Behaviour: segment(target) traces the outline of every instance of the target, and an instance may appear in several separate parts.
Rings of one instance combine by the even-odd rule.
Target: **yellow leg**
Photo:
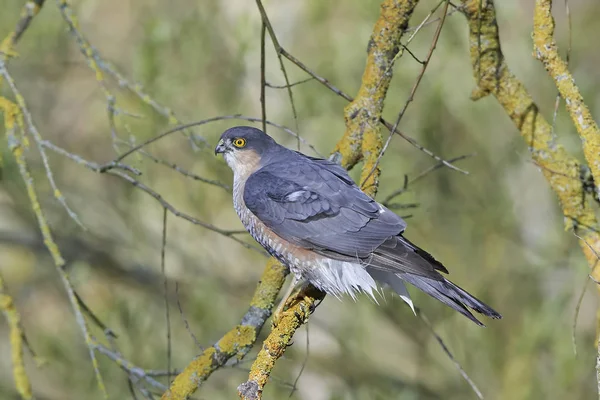
[[[280,302],[275,311],[273,315],[273,322],[275,323],[279,320],[279,316],[281,312],[283,312],[284,307],[288,299],[294,290],[300,280],[297,276],[294,275]]]

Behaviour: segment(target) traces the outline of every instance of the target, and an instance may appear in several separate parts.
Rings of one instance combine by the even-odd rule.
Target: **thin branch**
[[[310,77],[290,84],[289,87],[293,87],[316,79],[314,77]],[[289,85],[278,85],[272,84],[268,82],[265,82],[265,86],[274,89],[286,89]]]
[[[126,112],[119,110],[116,106],[116,97],[109,89],[104,73],[113,77],[121,88],[126,88],[140,99],[143,103],[147,104],[152,108],[160,115],[166,118],[169,124],[174,125],[181,125],[183,124],[171,109],[161,104],[146,92],[142,85],[138,83],[132,82],[124,77],[113,65],[103,59],[99,53],[89,42],[79,28],[77,18],[68,0],[56,0],[62,16],[69,27],[70,33],[75,39],[83,56],[92,70],[107,100],[107,110],[113,144],[116,148],[114,141],[118,138],[116,131],[115,116],[122,114],[127,115],[131,115]],[[196,147],[196,136],[187,131],[183,131],[189,138],[193,146]]]
[[[429,174],[443,167],[443,163],[439,162],[435,164],[422,171],[414,177],[409,180],[405,174],[405,178],[403,186],[399,190],[394,191],[383,200],[381,204],[388,206],[389,202],[398,196],[406,192],[408,186],[413,184],[425,177]],[[469,154],[456,157],[449,160],[448,161],[452,163],[471,157],[475,156],[475,152],[471,154]]]
[[[71,219],[77,223],[83,230],[87,230],[75,212],[70,208],[61,192],[58,188],[45,150],[41,144],[43,140],[34,122],[31,114],[26,104],[23,96],[17,87],[15,82],[6,68],[4,60],[0,56],[0,75],[3,76],[15,97],[16,102],[20,109],[20,113],[23,115],[26,126],[26,131],[32,135],[41,157],[48,181],[52,189],[54,196],[63,207]]]
[[[232,115],[218,116],[195,122],[190,123],[176,127],[160,134],[132,147],[127,151],[123,153],[113,160],[101,166],[101,172],[114,168],[124,159],[130,155],[135,153],[142,148],[163,138],[177,132],[191,127],[203,125],[217,121],[237,119],[253,122],[262,122],[262,119],[245,116],[238,114]],[[299,136],[288,128],[270,121],[266,121],[267,124],[278,128],[300,140],[318,154],[315,148]]]
[[[255,0],[261,16],[263,25],[268,32],[276,52],[286,85],[295,124],[295,129],[298,133],[297,140],[298,150],[300,150],[300,143],[298,118],[293,96],[292,90],[281,52],[281,47],[262,3],[261,0]],[[266,113],[263,117],[264,121],[266,118]],[[264,85],[262,85],[262,90],[264,90]]]
[[[168,210],[163,207],[163,216],[162,223],[163,227],[162,231],[161,252],[161,273],[163,276],[165,311],[165,315],[167,327],[167,370],[171,372],[171,355],[172,351],[171,334],[171,327],[168,296],[168,281],[165,269],[165,259],[167,240],[167,222]],[[171,375],[167,375],[167,382],[170,383],[171,379]]]
[[[424,314],[417,307],[417,315],[423,322],[427,327],[435,338],[438,343],[464,379],[469,385],[475,394],[480,400],[484,398],[481,392],[460,364],[454,357],[453,355],[445,344],[443,340],[435,331],[433,327],[430,322]]]
[[[205,350],[204,348],[200,343],[195,335],[192,331],[190,327],[187,319],[184,314],[181,304],[179,296],[179,286],[177,282],[175,284],[175,292],[177,303],[178,309],[181,317],[184,323],[186,329],[192,338],[196,346],[199,350],[203,352]]]
[[[265,47],[266,31],[266,25],[264,20],[261,25],[260,48],[260,83],[261,87],[260,98],[261,105],[262,127],[263,132],[267,133],[266,122],[267,118],[266,113],[266,104],[265,89],[267,84],[266,81],[266,51]]]
[[[305,355],[299,372],[294,381],[288,398],[291,398],[297,390],[297,385],[304,371],[307,364],[310,352],[310,334],[309,327],[310,325],[307,321],[306,325],[306,342]]]
[[[130,375],[143,380],[152,386],[162,391],[167,390],[167,386],[153,379],[151,375],[147,374],[145,370],[135,365],[128,360],[99,343],[95,338],[92,338],[92,346],[100,353],[104,355],[113,361],[122,369]]]
[[[286,58],[294,64],[319,82],[327,88],[339,96],[350,102],[354,102],[354,98],[350,96],[332,84],[326,79],[318,75],[299,60],[288,52],[283,48],[280,49],[282,56]],[[435,154],[434,153],[418,143],[415,139],[411,137],[407,134],[396,129],[395,133],[399,135],[413,146],[435,160],[443,163],[443,165],[451,169],[464,173],[466,172],[456,167]],[[381,117],[378,121],[383,124],[388,130],[392,130],[393,125]]]
[[[194,224],[215,232],[233,240],[245,247],[252,250],[257,251],[262,254],[266,254],[262,249],[247,243],[234,236],[242,232],[238,230],[225,230],[200,220],[190,215],[180,211],[167,201],[157,192],[149,188],[149,187],[120,170],[128,170],[131,168],[119,162],[110,162],[111,168],[107,170],[106,165],[100,165],[96,163],[88,161],[77,155],[71,153],[48,141],[42,141],[43,146],[56,152],[76,162],[97,173],[107,173],[111,175],[117,176],[133,185],[135,187],[145,192],[156,200],[165,208],[174,215]]]
[[[594,276],[596,269],[600,263],[600,255],[585,239],[573,232],[574,236],[576,236],[579,240],[585,244],[590,251],[595,255],[596,261],[592,268],[590,273],[586,277],[585,282],[583,283],[581,291],[576,304],[573,320],[572,329],[572,342],[574,354],[577,355],[576,331],[580,309],[583,301],[584,296],[588,286],[590,280],[596,281]]]

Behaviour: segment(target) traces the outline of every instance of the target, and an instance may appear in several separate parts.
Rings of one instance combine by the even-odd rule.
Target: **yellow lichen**
[[[13,367],[13,375],[17,391],[22,399],[31,399],[32,395],[31,386],[24,366],[23,353],[24,343],[23,339],[24,335],[20,321],[20,316],[14,305],[13,298],[6,293],[2,276],[0,276],[0,309],[3,313],[7,321],[10,332],[11,356]]]
[[[534,12],[534,28],[533,32],[534,56],[542,62],[553,79],[560,94],[565,101],[566,107],[577,130],[582,139],[583,149],[586,160],[596,183],[600,183],[600,130],[583,100],[582,96],[565,61],[560,57],[554,39],[554,20],[551,10],[552,0],[536,0]]]
[[[162,395],[161,400],[181,400],[189,398],[196,390],[202,377],[208,376],[212,370],[213,359],[216,352],[215,347],[209,347],[199,356],[194,359],[175,379],[168,390]]]
[[[246,326],[238,325],[237,327],[230,331],[220,339],[216,346],[216,347],[220,352],[233,355],[237,353],[238,349],[252,345],[256,339],[256,329],[251,326]]]
[[[250,305],[263,309],[269,309],[273,307],[276,298],[285,280],[287,273],[287,269],[274,258],[270,258],[268,261],[258,286],[251,301]]]
[[[374,184],[378,179],[379,169],[373,170],[375,160],[379,155],[382,144],[379,122],[388,88],[392,77],[391,68],[394,58],[400,47],[400,39],[418,2],[414,0],[395,1],[391,0],[385,0],[381,6],[380,15],[375,24],[368,48],[367,60],[358,94],[354,100],[344,108],[344,114],[346,129],[344,134],[333,151],[342,155],[341,165],[349,169],[365,157],[372,157],[367,163],[372,167],[364,174],[363,179],[370,175],[367,187],[373,196],[376,190]],[[364,137],[368,138],[368,143],[364,143]]]

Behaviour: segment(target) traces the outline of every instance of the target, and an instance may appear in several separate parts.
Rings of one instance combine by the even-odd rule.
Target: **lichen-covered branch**
[[[595,182],[597,183],[596,192],[600,193],[598,185],[600,181],[600,130],[584,101],[565,60],[560,57],[554,38],[555,23],[552,14],[552,0],[536,0],[534,14],[534,28],[533,32],[534,56],[541,61],[553,79],[560,94],[565,101],[566,107],[577,130],[582,140],[583,152]]]
[[[401,47],[400,39],[408,25],[409,20],[419,0],[406,0],[402,1],[386,0],[381,5],[380,15],[374,27],[372,35],[369,41],[366,66],[362,77],[361,86],[355,99],[345,107],[344,114],[346,125],[346,130],[342,138],[336,146],[335,151],[342,155],[342,165],[349,169],[362,159],[365,163],[360,181],[364,183],[364,188],[369,195],[375,196],[380,171],[376,164],[383,145],[379,122],[388,88],[391,81],[393,69],[391,67],[395,57]]]
[[[247,354],[254,344],[262,327],[271,314],[277,296],[289,271],[274,259],[270,259],[256,289],[248,310],[238,325],[224,335],[217,343],[206,349],[189,364],[175,379],[168,390],[162,395],[161,400],[179,400],[188,399],[213,372],[224,365],[228,360],[234,357],[240,360]]]
[[[238,389],[241,398],[245,400],[256,400],[262,398],[262,392],[278,359],[282,357],[285,351],[290,344],[295,333],[298,328],[307,322],[310,315],[318,302],[324,298],[324,294],[311,285],[308,285],[296,295],[291,297],[286,303],[286,309],[280,315],[268,337],[264,341],[255,361],[250,369],[249,378],[247,382],[241,384]]]
[[[18,22],[14,31],[5,39],[7,47],[9,48],[15,45],[20,39],[23,34],[28,28],[30,24],[33,19],[39,12],[44,4],[45,0],[31,0],[26,2],[21,11],[21,17]]]
[[[11,357],[13,368],[13,375],[17,391],[23,400],[32,399],[31,385],[25,369],[23,358],[24,342],[24,333],[21,325],[19,312],[16,309],[12,297],[6,291],[2,275],[0,275],[0,308],[6,319],[10,330]]]
[[[580,242],[590,266],[595,266],[596,258],[585,242],[595,249],[600,250],[600,238],[596,216],[589,203],[585,199],[584,185],[580,178],[583,166],[558,143],[553,135],[551,126],[540,113],[539,109],[522,83],[510,72],[501,50],[493,1],[462,0],[462,10],[467,19],[469,29],[471,62],[477,86],[472,95],[475,100],[490,94],[494,95],[518,129],[529,148],[533,159],[540,167],[542,172],[557,196],[565,218],[565,224],[568,229],[576,229],[582,238]],[[596,269],[593,273],[596,279],[600,278],[600,270]]]
[[[391,64],[400,47],[400,39],[418,1],[412,0],[399,1],[385,0],[381,6],[381,11],[369,42],[367,63],[358,95],[345,109],[346,129],[345,133],[336,146],[334,153],[345,168],[352,168],[361,158],[365,160],[362,171],[363,190],[371,196],[375,195],[378,183],[379,171],[375,166],[383,144],[382,136],[379,130],[379,122],[386,94],[392,75]],[[276,362],[284,353],[297,329],[308,321],[309,316],[318,301],[324,298],[324,293],[309,285],[296,295],[290,298],[258,354],[251,368],[248,381],[238,387],[240,397],[245,400],[257,400],[262,398],[262,393]]]

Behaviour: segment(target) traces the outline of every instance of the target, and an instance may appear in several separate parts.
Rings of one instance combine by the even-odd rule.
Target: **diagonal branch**
[[[262,327],[271,314],[274,303],[289,271],[275,260],[271,258],[268,263],[254,294],[250,307],[238,325],[228,332],[217,342],[212,346],[207,348],[188,365],[175,379],[168,390],[162,395],[161,400],[179,400],[188,399],[213,372],[224,365],[230,359],[235,357],[239,361],[248,353],[256,341]]]
[[[579,241],[590,266],[595,264],[596,258],[585,243],[589,243],[592,248],[600,249],[600,236],[598,232],[598,222],[593,210],[588,201],[582,201],[585,197],[585,189],[582,181],[570,177],[578,177],[585,168],[556,141],[552,134],[552,127],[540,113],[539,109],[524,86],[509,70],[500,47],[499,33],[493,1],[462,0],[462,10],[467,19],[469,29],[471,61],[477,86],[472,95],[474,100],[493,94],[516,126],[529,147],[533,160],[540,168],[550,186],[557,196],[564,215],[567,228],[576,230],[584,240]],[[600,271],[592,273],[596,279],[600,278]]]
[[[568,68],[568,63],[560,57],[554,38],[554,19],[551,12],[552,6],[552,0],[537,0],[535,5],[533,38],[534,44],[534,56],[541,61],[548,72],[554,80],[561,97],[565,99],[566,107],[578,132],[581,137],[584,154],[595,182],[600,183],[600,130],[584,101],[579,89],[576,85],[573,77]],[[600,194],[600,189],[597,185],[596,190]]]

